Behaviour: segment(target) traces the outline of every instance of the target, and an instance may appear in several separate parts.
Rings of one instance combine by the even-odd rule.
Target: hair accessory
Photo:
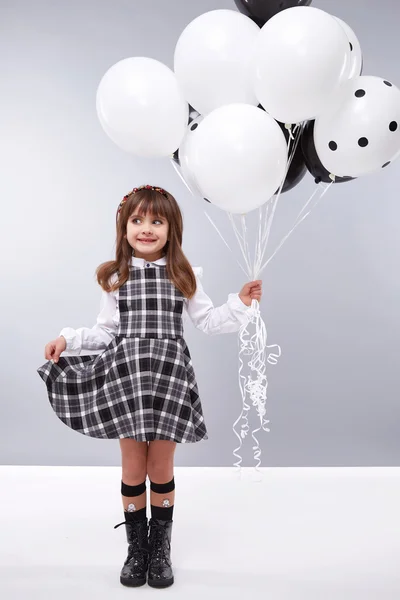
[[[146,189],[156,191],[162,194],[167,198],[168,198],[168,194],[167,193],[163,188],[155,186],[147,185],[143,185],[138,187],[133,188],[133,190],[124,196],[118,207],[117,216],[118,216],[121,211],[123,206],[127,200],[129,196],[143,189]]]

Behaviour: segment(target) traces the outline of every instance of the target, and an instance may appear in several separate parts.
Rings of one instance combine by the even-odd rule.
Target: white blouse
[[[213,302],[205,292],[200,281],[203,274],[203,267],[192,267],[196,278],[197,290],[191,299],[184,298],[184,312],[189,316],[195,327],[207,334],[212,335],[233,332],[237,332],[242,324],[248,321],[251,307],[244,304],[237,293],[229,294],[227,302],[220,306],[214,307]],[[118,290],[106,293],[103,289],[102,293],[100,311],[98,315],[96,324],[91,328],[84,327],[77,329],[67,327],[62,329],[59,335],[65,337],[67,343],[66,352],[77,355],[84,351],[95,351],[104,350],[111,342],[118,330],[119,323],[118,296]],[[153,264],[166,265],[166,256],[152,262],[132,256],[132,266],[142,268],[149,267]]]

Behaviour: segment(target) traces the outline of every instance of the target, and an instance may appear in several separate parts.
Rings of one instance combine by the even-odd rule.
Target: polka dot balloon
[[[387,166],[400,154],[400,91],[392,82],[373,76],[360,76],[346,83],[337,101],[333,100],[331,107],[315,121],[314,134],[315,149],[322,164],[332,175],[341,176],[359,177]]]

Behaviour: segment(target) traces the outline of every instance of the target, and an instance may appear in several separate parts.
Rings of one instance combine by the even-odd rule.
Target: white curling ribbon
[[[240,468],[242,458],[237,452],[241,449],[242,441],[247,435],[250,429],[247,414],[253,405],[260,421],[260,426],[251,432],[255,444],[252,448],[254,452],[254,458],[257,463],[255,469],[257,470],[261,462],[260,458],[261,452],[259,442],[255,434],[262,429],[267,432],[271,431],[267,425],[271,420],[265,418],[268,383],[266,373],[266,362],[275,365],[282,352],[278,345],[267,345],[267,330],[261,315],[258,300],[253,300],[248,314],[249,318],[248,323],[243,324],[239,331],[239,342],[240,346],[239,355],[239,380],[242,397],[242,408],[241,413],[232,428],[241,443],[232,453],[240,460],[233,465]],[[247,377],[242,374],[244,363],[242,356],[250,357],[247,363],[251,373]],[[250,338],[249,325],[255,325],[255,332]],[[241,419],[242,421],[240,433],[234,428]],[[274,349],[274,352],[270,351],[266,360],[267,349]],[[245,399],[249,398],[249,404]]]

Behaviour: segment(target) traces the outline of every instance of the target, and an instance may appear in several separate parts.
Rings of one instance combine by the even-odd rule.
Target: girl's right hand
[[[52,360],[56,363],[58,362],[60,355],[66,348],[66,342],[65,337],[61,336],[56,339],[50,342],[45,346],[45,358],[48,360]]]

